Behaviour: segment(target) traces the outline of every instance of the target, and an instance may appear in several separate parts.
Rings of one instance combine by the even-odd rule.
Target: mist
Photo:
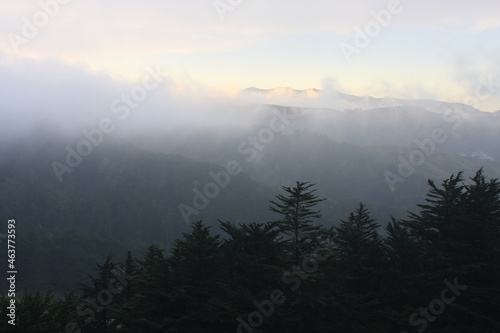
[[[499,22],[497,0],[459,1],[362,0],[354,2],[316,0],[305,2],[253,0],[169,1],[25,0],[0,2],[0,132],[0,240],[5,256],[0,265],[9,278],[0,281],[0,332],[348,332],[471,331],[498,332],[500,261],[500,139]]]

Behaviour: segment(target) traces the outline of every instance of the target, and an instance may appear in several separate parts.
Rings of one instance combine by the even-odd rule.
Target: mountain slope
[[[53,161],[63,162],[65,158],[65,141],[60,138],[31,138],[22,143],[16,143],[2,149],[0,167],[0,196],[2,200],[0,216],[15,216],[21,223],[53,232],[62,232],[71,228],[101,237],[112,237],[119,240],[149,242],[168,243],[190,228],[179,209],[181,203],[194,208],[193,201],[197,190],[205,194],[205,184],[216,183],[210,173],[217,175],[225,171],[221,167],[174,155],[164,155],[147,152],[121,143],[110,143],[96,149],[59,182],[51,166]],[[190,220],[204,219],[208,224],[217,224],[217,218],[245,222],[264,219],[269,216],[264,208],[273,196],[268,188],[241,173],[231,177],[227,185],[215,196],[196,214],[189,216]],[[34,147],[31,142],[37,142]]]
[[[456,110],[461,110],[465,113],[476,114],[481,114],[480,110],[464,103],[455,103],[445,102],[428,99],[405,99],[390,97],[390,96],[378,98],[369,96],[360,96],[352,95],[333,90],[332,91],[313,89],[314,88],[301,90],[285,87],[281,87],[270,89],[260,89],[253,87],[240,91],[240,96],[246,100],[258,103],[275,104],[298,107],[312,106],[333,109],[341,111],[348,110],[367,110],[379,108],[397,107],[420,108],[443,115],[447,114],[451,111]]]

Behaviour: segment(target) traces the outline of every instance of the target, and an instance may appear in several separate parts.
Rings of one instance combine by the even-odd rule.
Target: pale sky
[[[201,86],[211,90],[234,92],[248,87],[269,88],[277,87],[335,89],[355,95],[388,96],[403,98],[429,98],[452,102],[463,102],[479,89],[482,94],[477,107],[485,111],[500,111],[500,2],[496,0],[359,0],[355,1],[319,0],[298,1],[288,0],[183,0],[118,0],[0,0],[0,69],[18,68],[27,61],[44,62],[48,60],[83,69],[91,74],[109,76],[115,80],[132,81],[140,80],[147,66],[160,66],[168,70],[174,78],[187,85]],[[356,33],[369,29],[368,45],[355,44]],[[357,50],[347,59],[344,53],[347,43]],[[380,17],[384,26],[376,21],[372,13],[390,13]],[[486,89],[483,83],[489,80],[491,84]],[[8,83],[0,77],[0,86]],[[35,33],[29,26],[35,24]],[[40,4],[48,4],[44,10]],[[219,13],[213,4],[218,4]]]

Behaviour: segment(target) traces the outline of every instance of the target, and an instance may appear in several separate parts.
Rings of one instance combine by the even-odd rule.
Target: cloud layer
[[[126,85],[141,80],[146,67],[159,65],[176,73],[175,80],[233,92],[252,86],[263,88],[286,86],[302,89],[320,88],[326,77],[334,78],[345,92],[358,95],[391,96],[403,98],[432,98],[460,103],[474,91],[481,77],[500,75],[497,63],[500,47],[498,10],[500,4],[494,0],[466,1],[388,0],[346,2],[321,0],[293,3],[282,0],[231,1],[232,6],[221,14],[214,7],[215,2],[228,4],[227,0],[178,2],[150,0],[140,2],[128,0],[108,1],[29,0],[21,2],[4,2],[0,4],[0,50],[3,54],[3,68],[11,73],[30,72],[30,68],[12,67],[11,59],[45,59],[45,73],[50,73],[55,63],[71,64],[83,69],[73,80],[78,82],[78,75],[98,74]],[[367,46],[354,55],[351,63],[347,62],[339,47],[343,43],[354,43],[358,29],[362,31],[374,20],[374,13],[385,12],[394,1],[401,9],[379,33],[371,37]],[[478,106],[491,111],[500,109],[500,94],[495,94]],[[40,26],[30,38],[25,37],[26,25],[36,23],[37,18]],[[13,48],[13,35],[26,39]],[[10,76],[4,76],[0,83],[8,87]],[[43,22],[43,12],[49,13],[47,22]]]

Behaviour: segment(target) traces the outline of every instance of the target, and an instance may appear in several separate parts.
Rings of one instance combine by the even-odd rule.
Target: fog
[[[412,146],[415,140],[428,137],[434,128],[449,127],[453,137],[459,136],[457,141],[449,141],[446,148],[461,154],[460,146],[465,146],[468,154],[486,149],[489,155],[498,156],[497,149],[490,145],[497,137],[498,113],[484,113],[470,106],[429,100],[407,100],[390,97],[380,98],[348,95],[340,92],[338,83],[333,78],[324,78],[321,89],[296,90],[286,87],[265,90],[252,88],[232,94],[211,89],[182,72],[151,66],[144,68],[143,79],[136,82],[125,82],[101,73],[92,72],[86,67],[49,59],[13,58],[0,54],[0,75],[2,88],[0,92],[0,111],[3,120],[0,124],[2,142],[8,142],[13,139],[27,137],[34,130],[64,135],[68,144],[82,137],[82,132],[99,128],[103,122],[108,128],[106,140],[125,140],[144,148],[165,153],[176,153],[222,165],[225,157],[219,150],[229,149],[234,152],[237,146],[250,135],[254,135],[267,126],[279,106],[291,107],[296,117],[281,134],[289,134],[298,129],[320,133],[335,141],[361,145],[382,144]],[[483,135],[475,138],[470,135],[479,132]]]
[[[499,303],[490,299],[500,280],[499,262],[500,124],[500,25],[498,0],[459,1],[365,0],[352,1],[218,0],[205,1],[27,0],[0,2],[0,164],[0,220],[7,223],[0,236],[7,259],[0,266],[10,276],[0,284],[4,326],[15,325],[22,332],[116,331],[223,332],[318,332],[394,331],[422,325],[434,331],[452,331],[467,327],[486,332],[496,321]],[[428,309],[435,317],[421,316]]]
[[[469,171],[488,163],[494,175],[499,169],[500,152],[496,143],[500,138],[498,113],[486,113],[464,104],[425,100],[400,99],[391,97],[376,98],[343,94],[334,79],[325,78],[321,89],[296,90],[288,87],[269,89],[250,88],[233,94],[212,89],[181,71],[155,66],[145,67],[142,79],[135,82],[122,81],[105,74],[93,72],[85,67],[48,59],[12,58],[1,56],[0,61],[1,88],[0,95],[0,110],[3,120],[0,125],[2,143],[14,146],[19,139],[29,146],[50,138],[57,143],[49,154],[54,162],[64,161],[70,148],[78,151],[78,144],[93,135],[104,142],[123,142],[153,152],[178,155],[224,167],[229,161],[236,160],[250,177],[269,185],[291,184],[298,179],[312,179],[321,184],[319,189],[332,198],[338,197],[350,181],[357,183],[352,199],[364,191],[358,179],[365,177],[367,183],[379,184],[378,193],[369,198],[389,202],[391,193],[384,180],[384,171],[397,169],[399,161],[418,149],[428,152],[423,168],[415,168],[419,179],[436,178],[450,172],[461,171],[455,166],[466,165]],[[435,131],[441,131],[446,139],[438,143],[432,142]],[[48,164],[47,169],[60,180],[70,174],[53,171]],[[412,193],[412,183],[407,182],[405,192]],[[420,196],[411,193],[413,203]],[[448,165],[447,160],[457,161]],[[340,179],[335,174],[344,174]]]
[[[191,81],[182,77],[175,77],[167,71],[151,66],[149,71],[158,71],[160,79],[157,86],[154,77],[149,84],[154,88],[146,91],[146,97],[140,94],[127,105],[123,99],[137,87],[141,87],[142,82],[125,82],[114,79],[105,74],[93,73],[83,66],[65,64],[55,60],[19,58],[13,59],[0,55],[0,73],[2,89],[0,91],[0,109],[3,119],[1,124],[3,136],[22,136],[39,123],[56,123],[65,133],[77,132],[89,126],[96,126],[102,118],[109,117],[117,124],[116,132],[122,134],[131,133],[136,134],[156,132],[174,128],[193,128],[214,126],[229,129],[236,127],[252,127],[253,123],[262,121],[262,107],[258,104],[267,104],[311,108],[325,108],[342,111],[348,109],[367,109],[406,105],[428,107],[439,113],[445,113],[446,107],[435,102],[409,101],[389,97],[385,98],[358,97],[341,93],[326,83],[322,90],[313,89],[300,91],[287,88],[278,88],[270,90],[248,90],[232,95],[224,92],[211,90],[200,83]],[[144,79],[152,77],[146,68],[144,74]],[[128,107],[128,111],[118,109],[124,106]]]

